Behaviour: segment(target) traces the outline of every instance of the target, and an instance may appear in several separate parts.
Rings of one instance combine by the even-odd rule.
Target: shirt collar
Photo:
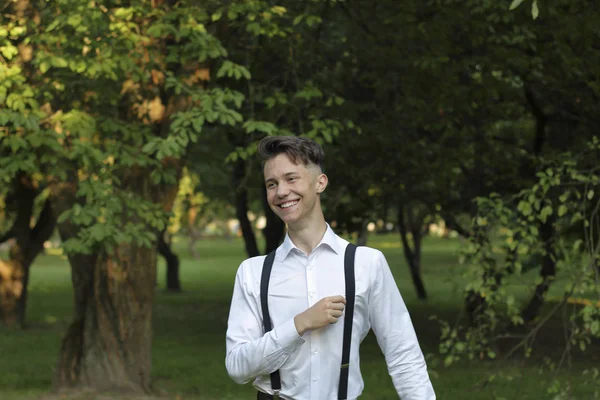
[[[343,246],[340,242],[340,238],[334,233],[329,224],[325,224],[327,225],[326,231],[323,237],[320,242],[315,248],[316,249],[322,245],[326,245],[333,250],[336,254],[340,254],[344,250]],[[289,254],[294,248],[300,251],[290,238],[288,233],[286,233],[285,238],[282,244],[279,249],[278,254],[281,261],[285,260]]]

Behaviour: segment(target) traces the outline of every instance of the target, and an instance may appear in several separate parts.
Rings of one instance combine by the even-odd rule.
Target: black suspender
[[[354,267],[356,246],[350,242],[346,248],[344,260],[344,271],[345,277],[346,299],[342,355],[338,396],[338,400],[345,400],[347,396],[350,354],[355,296],[355,280]],[[265,333],[271,331],[272,327],[268,306],[268,291],[270,276],[276,252],[274,251],[267,255],[264,261],[261,277],[260,294],[263,319],[263,324]],[[281,389],[281,381],[279,371],[276,371],[270,374],[272,388],[277,398]]]
[[[265,333],[269,332],[272,329],[270,316],[268,306],[268,290],[271,270],[272,268],[276,252],[275,250],[268,254],[264,261],[261,278],[260,294],[263,319],[263,324]],[[278,396],[281,389],[281,383],[279,371],[278,370],[270,374],[272,388],[276,396]]]
[[[346,301],[344,323],[343,345],[342,352],[342,356],[338,394],[338,399],[343,400],[347,399],[348,380],[349,373],[350,352],[352,333],[354,305],[355,301],[355,277],[354,270],[356,246],[350,242],[346,248],[344,262],[345,281],[346,293]]]

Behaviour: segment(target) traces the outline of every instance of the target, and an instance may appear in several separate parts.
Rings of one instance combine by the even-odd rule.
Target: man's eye
[[[274,183],[269,183],[268,185],[267,183],[267,188],[272,188],[276,186]]]
[[[293,182],[297,180],[297,178],[291,178],[287,181],[292,182]]]

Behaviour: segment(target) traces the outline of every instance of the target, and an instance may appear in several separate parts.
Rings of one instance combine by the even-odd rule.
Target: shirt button
[[[313,382],[317,382],[318,380],[318,378],[317,377],[313,377],[312,380]]]
[[[315,293],[312,291],[310,291],[309,294],[310,297],[314,297]]]
[[[318,354],[318,350],[314,350],[313,353],[313,355],[317,355]]]

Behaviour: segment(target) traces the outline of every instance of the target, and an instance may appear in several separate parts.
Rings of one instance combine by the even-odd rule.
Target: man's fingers
[[[331,303],[330,309],[331,308],[335,310],[343,310],[345,308],[345,304],[341,303]]]
[[[340,311],[334,310],[330,312],[329,321],[330,324],[334,324],[338,322],[339,318],[342,316],[342,312]]]
[[[334,303],[341,303],[346,304],[346,300],[344,296],[339,295],[337,296],[332,296],[327,298],[329,302]]]

